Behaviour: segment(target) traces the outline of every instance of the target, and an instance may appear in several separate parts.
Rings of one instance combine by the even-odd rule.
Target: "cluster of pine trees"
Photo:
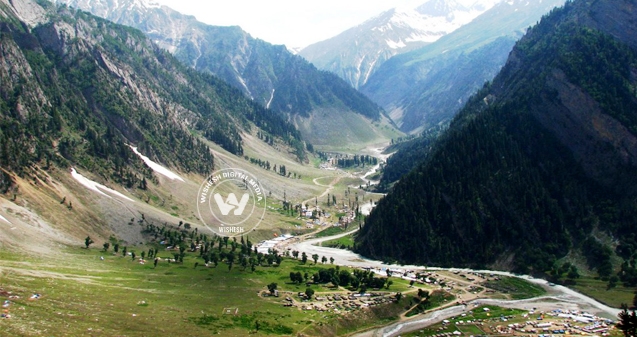
[[[342,168],[355,167],[361,167],[359,166],[365,167],[365,165],[374,165],[378,164],[378,158],[367,155],[355,155],[351,157],[349,156],[342,158],[337,158],[337,166]]]
[[[376,188],[381,192],[387,192],[392,185],[401,177],[425,161],[429,154],[435,141],[445,128],[442,127],[435,127],[423,132],[419,137],[415,138],[408,137],[404,138],[400,138],[396,141],[392,140],[392,145],[386,151],[395,153],[387,159],[387,163],[383,166],[382,175],[380,181]]]
[[[388,277],[386,278],[376,277],[374,273],[370,271],[355,269],[352,273],[346,270],[341,270],[339,266],[331,268],[321,268],[312,275],[307,274],[303,275],[299,272],[290,272],[290,279],[293,283],[312,282],[316,284],[326,284],[331,283],[335,287],[344,287],[354,291],[359,291],[363,293],[368,289],[380,289],[384,287],[389,288],[394,282]]]
[[[258,266],[266,265],[271,266],[276,266],[280,265],[282,258],[277,251],[272,251],[267,254],[257,252],[256,248],[249,239],[241,237],[238,242],[236,237],[231,238],[214,235],[210,236],[199,232],[197,228],[191,230],[190,225],[186,223],[180,223],[177,227],[165,224],[160,227],[153,224],[146,224],[141,232],[148,236],[155,244],[162,242],[164,247],[173,247],[173,257],[175,261],[182,262],[187,253],[195,253],[202,259],[205,265],[212,264],[216,267],[221,263],[227,264],[230,271],[237,263],[244,271],[249,267],[254,272]]]
[[[351,110],[372,120],[379,120],[384,110],[361,93],[352,89],[350,85],[333,73],[326,71],[319,71],[311,64],[297,55],[291,57],[297,59],[293,62],[276,64],[280,67],[288,67],[284,69],[277,69],[276,72],[283,75],[278,80],[278,84],[275,95],[270,105],[272,109],[276,111],[292,113],[307,117],[316,106],[328,102],[335,102],[339,107]]]

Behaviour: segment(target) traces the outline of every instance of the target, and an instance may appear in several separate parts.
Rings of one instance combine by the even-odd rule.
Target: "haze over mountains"
[[[142,30],[156,43],[173,54],[180,60],[198,70],[212,73],[239,89],[256,102],[277,112],[286,114],[299,129],[306,140],[316,145],[338,146],[335,130],[338,129],[338,135],[351,144],[363,144],[377,137],[391,137],[393,127],[384,114],[381,108],[333,74],[318,70],[301,57],[294,55],[283,46],[276,46],[252,37],[237,26],[225,27],[207,25],[197,21],[194,17],[181,14],[167,7],[148,1],[128,0],[56,0],[61,3],[87,11],[112,21]]]
[[[401,8],[394,8],[382,13],[377,16],[330,39],[313,44],[302,49],[299,54],[321,69],[327,70],[335,73],[356,88],[363,86],[379,67],[386,61],[393,56],[422,47],[430,43],[468,23],[502,0],[479,0],[470,7],[466,7],[454,0],[430,0],[413,9]]]
[[[532,1],[514,0],[499,3],[477,17],[473,21],[442,37],[437,41],[422,48],[397,56],[380,66],[360,90],[385,108],[403,132],[416,133],[449,120],[466,102],[469,96],[485,82],[491,80],[503,65],[515,41],[520,38],[527,28],[534,24],[551,9],[564,3],[564,0],[554,0]]]
[[[489,268],[534,274],[556,282],[581,276],[597,297],[605,285],[626,287],[603,295],[632,300],[637,276],[637,0],[573,0],[554,10],[557,0],[527,1],[507,0],[493,6],[474,19],[420,47],[387,60],[359,88],[389,108],[403,129],[421,136],[398,133],[382,108],[342,79],[277,46],[250,37],[238,27],[212,27],[158,5],[142,0],[73,0],[75,4],[144,30],[113,22],[78,9],[41,0],[0,0],[0,295],[3,299],[2,333],[27,336],[96,334],[137,336],[182,334],[236,336],[308,335],[331,336],[372,328],[455,300],[484,301],[475,287],[496,289],[493,303],[519,305],[519,301],[506,302],[512,288],[529,286],[522,279],[463,280],[463,292],[442,293],[441,279],[455,279],[452,271],[436,271],[437,284],[420,284],[349,267],[346,260],[329,260],[344,253],[296,245],[305,236],[321,236],[341,229],[327,225],[345,220],[360,232],[338,240],[367,258],[426,266]],[[248,218],[223,232],[224,219],[202,215],[201,206],[242,217],[251,197],[255,202]],[[535,290],[524,294],[544,307],[577,303],[566,298],[539,295]],[[441,6],[427,8],[431,17],[461,16],[453,1],[435,2]],[[391,49],[428,34],[385,36],[376,46]],[[390,137],[393,154],[385,166],[368,154],[380,152]],[[336,295],[347,292],[376,293],[353,301],[339,301]],[[288,239],[287,233],[296,236],[291,246],[252,243]],[[384,169],[379,189],[367,183],[379,167]],[[224,169],[239,179],[221,185]],[[540,23],[526,30],[526,22],[542,16]],[[357,258],[356,265],[382,265]]]
[[[503,65],[514,43],[524,34],[525,30],[552,8],[563,4],[564,0],[521,1],[478,1],[473,6],[465,7],[455,1],[431,0],[412,10],[391,10],[350,29],[335,37],[304,48],[300,54],[322,69],[334,72],[382,106],[403,132],[416,134],[449,121],[466,102],[469,96],[485,82],[492,79]]]
[[[66,239],[88,234],[105,238],[114,235],[129,243],[140,242],[141,233],[127,225],[131,218],[144,213],[146,221],[169,222],[195,221],[193,206],[198,184],[207,175],[219,167],[245,165],[255,166],[245,159],[257,152],[260,160],[268,156],[277,167],[292,163],[301,166],[307,161],[306,143],[286,116],[268,109],[246,97],[242,92],[210,74],[199,72],[183,64],[136,29],[113,23],[81,11],[49,3],[26,0],[2,1],[0,5],[0,189],[4,196],[0,201],[2,214],[21,214],[11,220],[15,227],[1,227],[2,244],[22,246],[24,241],[19,237],[32,234],[43,248],[53,245],[61,238]],[[151,160],[180,176],[179,182],[164,178],[141,159],[132,147]],[[84,183],[91,179],[119,193],[113,197],[85,189],[76,181],[79,173]],[[263,169],[262,175],[273,181],[288,179],[272,169]],[[283,194],[280,181],[268,187],[274,197]],[[34,234],[34,228],[47,228],[47,233]],[[296,195],[298,190],[288,186],[287,195]]]

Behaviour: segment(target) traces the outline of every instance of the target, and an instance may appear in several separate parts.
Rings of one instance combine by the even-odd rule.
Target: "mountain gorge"
[[[612,258],[615,254],[626,262],[614,269],[625,284],[636,285],[635,270],[628,261],[634,256],[637,184],[633,173],[637,164],[637,135],[635,131],[637,104],[637,59],[635,13],[636,1],[570,1],[545,17],[517,43],[501,72],[471,98],[441,137],[433,144],[426,159],[411,172],[403,177],[370,215],[357,240],[356,249],[362,254],[380,259],[393,259],[405,263],[502,268],[541,274],[548,273],[557,261],[568,255],[583,256],[589,268],[606,280],[613,272]]]
[[[564,3],[564,0],[547,0],[530,2],[519,0],[498,3],[468,23],[428,45],[413,51],[396,56],[383,64],[360,90],[384,108],[402,131],[415,134],[450,120],[466,102],[469,97],[487,81],[491,80],[503,66],[512,47],[528,27],[535,23],[551,9]]]
[[[356,88],[362,87],[379,68],[385,62],[393,56],[417,49],[435,41],[466,24],[498,2],[498,0],[487,0],[479,1],[470,7],[466,7],[455,1],[445,0],[431,0],[414,9],[393,8],[377,16],[330,39],[313,44],[302,49],[299,54],[321,69],[333,72],[338,75]]]
[[[385,139],[394,134],[393,127],[381,108],[333,74],[319,70],[299,56],[294,55],[283,46],[276,46],[252,37],[238,26],[225,27],[208,25],[197,21],[195,17],[184,15],[169,8],[147,1],[125,0],[57,0],[57,2],[87,11],[112,21],[142,30],[147,36],[164,49],[174,54],[177,59],[197,70],[213,74],[237,88],[257,103],[285,116],[298,127],[305,139],[315,145],[336,146],[342,143],[336,135],[343,135],[347,143],[367,143],[378,137]]]

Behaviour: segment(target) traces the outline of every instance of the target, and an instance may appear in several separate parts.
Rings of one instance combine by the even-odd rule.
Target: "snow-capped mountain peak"
[[[307,47],[301,50],[300,54],[321,69],[333,71],[357,88],[365,83],[374,71],[384,62],[392,56],[422,47],[429,43],[435,42],[441,37],[452,32],[470,22],[484,12],[503,0],[476,0],[475,5],[466,7],[457,0],[429,0],[416,8],[395,8],[384,12],[332,38]]]

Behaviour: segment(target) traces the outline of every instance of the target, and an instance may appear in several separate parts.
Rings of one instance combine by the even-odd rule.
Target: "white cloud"
[[[290,47],[304,47],[308,45],[334,36],[349,28],[353,27],[386,10],[397,7],[415,8],[429,0],[322,0],[316,1],[300,0],[275,0],[267,1],[245,0],[220,1],[216,0],[209,1],[193,0],[155,0],[183,13],[193,15],[199,20],[208,24],[224,26],[237,25],[255,37],[274,44],[284,44]],[[459,1],[472,3],[476,0],[463,0]]]

